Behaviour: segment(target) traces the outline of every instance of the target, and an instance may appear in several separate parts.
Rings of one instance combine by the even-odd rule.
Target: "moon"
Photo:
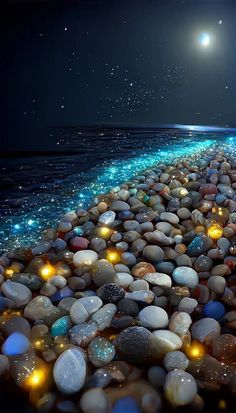
[[[210,46],[211,42],[211,35],[208,33],[204,32],[199,35],[198,40],[199,45],[203,47],[204,48],[206,48]]]

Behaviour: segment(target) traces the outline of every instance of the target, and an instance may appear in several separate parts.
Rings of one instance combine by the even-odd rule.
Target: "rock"
[[[172,284],[172,282],[171,277],[166,274],[162,273],[149,273],[145,275],[144,275],[143,279],[147,281],[151,284],[158,286],[164,289],[166,289],[171,288]]]
[[[122,287],[127,288],[134,280],[134,279],[130,274],[123,272],[119,272],[115,275],[117,275],[118,281],[118,285]]]
[[[6,319],[5,317],[0,318],[0,331],[2,335],[6,337],[10,335],[15,332],[19,332],[21,333],[28,338],[30,337],[30,330],[31,330],[29,322],[24,318],[20,316],[10,316],[12,317]]]
[[[113,344],[109,341],[102,337],[96,337],[89,343],[88,350],[88,357],[91,363],[96,367],[100,367],[104,366],[110,362],[114,358],[115,354],[115,348]]]
[[[130,205],[127,203],[123,201],[116,200],[112,202],[110,209],[113,211],[119,212],[121,211],[125,211],[130,209]]]
[[[174,333],[168,330],[157,330],[152,333],[155,338],[156,347],[157,347],[159,353],[163,355],[164,354],[169,353],[167,352],[172,351],[180,349],[182,345],[182,341],[180,337]]]
[[[121,300],[120,300],[117,306],[118,308],[119,313],[122,314],[129,315],[135,317],[139,312],[139,308],[138,304],[135,301],[125,298]]]
[[[188,358],[186,356],[183,352],[179,351],[172,351],[164,355],[163,364],[164,366],[167,371],[176,370],[174,369],[186,370],[188,366],[189,362]]]
[[[210,271],[213,265],[213,263],[212,259],[207,256],[203,255],[200,255],[196,260],[194,263],[194,267],[196,271],[197,272],[201,272]]]
[[[154,231],[145,233],[144,236],[149,243],[154,244],[166,246],[175,244],[174,243],[174,239],[166,236],[163,232],[156,230]]]
[[[113,223],[116,217],[116,213],[113,211],[109,211],[102,213],[99,218],[99,223],[106,225],[109,225]]]
[[[70,341],[71,343],[82,347],[86,347],[91,340],[97,335],[98,330],[97,326],[95,322],[90,322],[89,324],[85,323],[73,326],[69,331],[69,335]]]
[[[11,279],[11,281],[16,282],[17,282],[24,285],[30,289],[32,291],[36,291],[40,289],[43,283],[43,281],[38,275],[25,273],[17,273],[19,274],[15,274]]]
[[[124,288],[114,283],[107,283],[109,284],[105,284],[98,289],[96,293],[98,297],[100,297],[103,302],[106,303],[116,303],[122,299],[123,298],[124,298],[125,293]]]
[[[169,330],[180,336],[182,336],[186,334],[189,329],[190,325],[192,324],[192,320],[188,313],[186,312],[174,312],[171,317],[170,319],[169,326]]]
[[[126,360],[132,363],[141,363],[145,362],[149,359],[150,355],[150,348],[151,332],[144,327],[140,327],[134,326],[136,327],[130,327],[120,332],[115,341],[115,345],[118,355],[121,360]]]
[[[220,325],[217,321],[212,318],[207,317],[199,320],[192,324],[191,330],[192,338],[203,343],[205,342],[208,343],[212,342],[212,340],[216,339],[220,334],[221,330]]]
[[[169,212],[162,212],[160,216],[160,218],[162,221],[166,221],[172,224],[176,224],[175,225],[179,223],[179,217],[173,213]]]
[[[94,295],[95,296],[84,297],[80,298],[79,301],[84,307],[88,313],[90,315],[91,315],[96,312],[101,308],[103,304],[102,300],[98,297]]]
[[[142,290],[138,290],[140,291],[135,291],[128,293],[125,294],[125,298],[126,298],[139,302],[147,303],[148,304],[152,303],[152,302],[154,298],[154,294],[152,291]]]
[[[17,282],[13,282],[9,280],[5,281],[1,284],[1,290],[4,295],[8,298],[13,300],[15,304],[16,307],[21,307],[29,303],[32,297],[32,294],[29,288],[24,285]]]
[[[73,265],[74,263],[75,267],[84,266],[90,266],[95,263],[98,259],[98,256],[96,252],[92,250],[83,250],[75,253],[73,257]]]
[[[165,380],[164,390],[165,396],[170,403],[175,406],[183,406],[190,403],[194,399],[197,394],[197,385],[195,380],[192,375],[179,369],[175,369],[167,374],[166,381]]]
[[[162,308],[151,305],[146,307],[140,311],[137,317],[137,320],[138,324],[149,329],[153,329],[164,328],[168,326],[168,315],[165,310],[162,309]]]
[[[163,367],[157,366],[153,366],[149,368],[148,373],[148,378],[151,384],[156,388],[161,387],[164,385],[166,378],[166,372]]]
[[[221,302],[217,301],[209,301],[208,303],[204,305],[203,310],[204,316],[209,317],[216,320],[219,320],[223,318],[225,314],[225,308],[223,304]]]
[[[34,321],[41,319],[47,321],[45,322],[53,323],[56,319],[60,317],[60,310],[56,307],[53,306],[49,298],[44,296],[37,296],[31,300],[26,306],[24,310],[24,317]]]
[[[102,308],[92,315],[91,320],[91,321],[95,322],[97,326],[99,331],[102,331],[109,327],[113,318],[116,313],[117,309],[116,305],[112,304],[107,304],[102,307]]]
[[[85,381],[86,373],[86,363],[82,354],[80,350],[76,348],[71,348],[64,351],[58,358],[55,363],[53,370],[53,376],[56,384],[58,388],[62,393],[71,394],[78,392],[83,386]]]
[[[187,314],[191,314],[197,306],[198,304],[197,300],[192,298],[186,297],[183,297],[179,303],[178,308],[179,311],[189,313]]]
[[[81,409],[83,413],[105,413],[109,412],[110,408],[110,402],[108,397],[106,393],[100,388],[91,388],[93,389],[86,390],[83,394],[80,400],[79,404]]]
[[[216,293],[218,295],[222,295],[224,292],[226,284],[226,281],[224,277],[220,276],[212,276],[208,279],[207,284],[208,288],[212,291]]]
[[[154,266],[152,264],[145,262],[138,262],[132,269],[131,274],[136,277],[141,278],[146,274],[148,273],[152,273],[156,271]]]
[[[196,271],[189,267],[183,266],[182,267],[178,267],[173,271],[172,276],[177,285],[185,286],[191,288],[196,288],[198,284],[199,280],[198,281],[198,276],[196,272]]]
[[[105,259],[101,259],[96,262],[92,267],[92,278],[96,286],[100,287],[101,286],[107,283],[117,283],[118,279],[114,270],[113,265],[106,260]]]
[[[158,261],[164,260],[164,251],[159,246],[153,245],[147,245],[143,250],[143,257],[149,261],[154,262],[154,263]]]
[[[132,291],[149,290],[149,286],[148,282],[142,279],[140,279],[133,281],[129,286],[129,291],[134,292]]]
[[[28,349],[30,345],[30,343],[27,337],[21,333],[19,332],[14,332],[7,338],[2,346],[2,353],[7,356],[18,356],[24,354]]]
[[[189,245],[187,250],[187,254],[191,257],[197,257],[202,254],[206,252],[211,248],[212,242],[210,238],[204,234],[200,234],[202,235],[197,235]]]
[[[75,252],[78,251],[87,249],[89,242],[86,238],[82,237],[79,237],[78,236],[71,238],[69,241],[70,249]]]
[[[70,317],[73,323],[76,324],[80,324],[85,322],[89,317],[89,313],[80,301],[81,300],[77,300],[72,306],[70,310]]]
[[[62,335],[66,335],[71,327],[72,325],[71,321],[69,316],[64,316],[55,321],[51,328],[51,333],[52,337],[60,336]]]

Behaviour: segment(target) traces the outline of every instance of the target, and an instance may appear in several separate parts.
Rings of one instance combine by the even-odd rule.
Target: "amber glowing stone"
[[[220,224],[216,223],[215,223],[211,225],[210,225],[207,232],[209,237],[214,240],[217,240],[221,238],[222,236],[223,230]]]
[[[41,267],[39,271],[39,275],[40,275],[42,279],[46,281],[47,280],[54,276],[56,274],[56,270],[51,264],[47,263]]]
[[[119,263],[121,258],[121,251],[120,251],[116,249],[111,249],[107,250],[106,258],[110,263],[115,264]]]

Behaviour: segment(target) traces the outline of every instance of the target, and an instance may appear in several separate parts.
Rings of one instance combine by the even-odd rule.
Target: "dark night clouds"
[[[236,2],[228,0],[217,1],[173,0],[127,1],[119,0],[82,1],[67,1],[1,2],[1,44],[2,48],[1,79],[3,95],[3,113],[5,146],[43,148],[50,141],[49,130],[51,126],[101,123],[110,122],[211,124],[235,126],[236,56],[234,52],[236,33]],[[212,33],[215,42],[206,50],[202,50],[196,43],[197,34],[202,31]]]

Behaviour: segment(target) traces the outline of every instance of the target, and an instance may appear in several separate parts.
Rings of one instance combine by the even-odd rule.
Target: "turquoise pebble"
[[[66,335],[68,332],[72,325],[71,320],[69,316],[64,316],[55,321],[51,328],[51,334],[53,337],[61,335]]]
[[[16,356],[24,354],[28,349],[30,345],[29,341],[25,335],[19,332],[14,332],[7,338],[2,347],[2,353],[7,356]]]

